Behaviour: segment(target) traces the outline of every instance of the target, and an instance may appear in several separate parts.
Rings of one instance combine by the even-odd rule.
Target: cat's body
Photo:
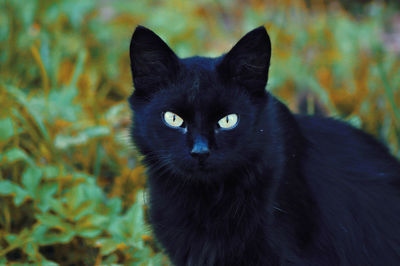
[[[133,139],[144,156],[144,161],[148,168],[150,196],[150,219],[155,235],[175,265],[400,265],[400,163],[374,138],[341,122],[326,118],[294,115],[278,100],[264,90],[268,75],[270,52],[269,38],[264,28],[259,28],[249,33],[226,55],[215,59],[199,57],[180,59],[151,31],[139,26],[133,35],[131,45],[131,60],[135,91],[130,100],[134,113]],[[233,126],[225,128],[225,124],[218,124],[230,114],[235,114],[237,121]],[[182,124],[169,121],[165,113],[172,113],[182,118]]]

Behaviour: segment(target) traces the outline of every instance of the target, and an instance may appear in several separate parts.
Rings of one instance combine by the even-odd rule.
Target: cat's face
[[[239,166],[252,163],[260,149],[260,140],[264,131],[258,117],[266,102],[267,95],[264,89],[267,81],[270,56],[270,42],[265,29],[261,27],[249,33],[225,56],[218,58],[193,57],[180,60],[159,37],[146,28],[138,27],[133,35],[131,45],[131,64],[135,90],[130,99],[131,106],[134,111],[134,120],[133,135],[135,143],[152,167],[177,175],[198,178],[208,178],[216,174],[226,174]]]

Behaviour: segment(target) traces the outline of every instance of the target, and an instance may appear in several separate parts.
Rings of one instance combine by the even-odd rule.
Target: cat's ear
[[[270,64],[271,50],[271,42],[266,29],[262,26],[251,31],[241,38],[235,46],[223,57],[221,62],[217,67],[220,76],[225,80],[236,83],[244,87],[253,95],[265,95],[265,88],[268,78],[268,72]]]
[[[132,76],[135,89],[134,95],[137,97],[143,97],[148,98],[153,93],[169,82],[171,82],[176,77],[179,67],[179,59],[164,41],[152,31],[142,26],[138,26],[133,33],[130,45],[130,57]]]

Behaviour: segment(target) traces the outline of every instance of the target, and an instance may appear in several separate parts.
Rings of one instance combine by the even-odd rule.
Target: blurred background
[[[246,32],[260,25],[265,25],[271,37],[273,49],[268,90],[285,102],[293,111],[337,117],[374,135],[389,147],[394,156],[400,157],[400,12],[398,0],[386,1],[283,0],[279,1],[237,0],[162,1],[82,0],[0,0],[0,264],[81,265],[121,264],[126,265],[167,265],[168,261],[161,253],[145,221],[145,173],[138,154],[129,142],[130,111],[126,100],[133,90],[129,64],[129,44],[131,35],[136,25],[141,24],[153,29],[182,57],[198,54],[215,57],[228,50]]]

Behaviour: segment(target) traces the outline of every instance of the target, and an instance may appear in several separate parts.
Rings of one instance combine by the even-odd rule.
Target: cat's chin
[[[189,168],[183,168],[182,171],[183,172],[187,174],[194,175],[194,176],[198,175],[211,174],[215,174],[218,172],[217,169],[214,168],[208,165],[200,164],[196,164],[198,165],[194,165]]]
[[[217,178],[222,174],[219,170],[218,168],[214,167],[209,164],[191,163],[185,162],[187,163],[183,163],[181,162],[177,164],[172,168],[170,168],[171,174],[174,176],[178,176],[184,179],[187,179],[195,181],[205,181]]]
[[[191,171],[193,172],[189,172],[181,177],[184,178],[184,179],[195,182],[205,182],[203,183],[213,182],[217,181],[221,179],[219,174],[215,172],[207,171]]]
[[[215,183],[213,182],[218,182],[224,179],[228,174],[226,171],[224,171],[220,168],[210,166],[200,165],[196,165],[198,166],[194,166],[191,168],[182,168],[178,170],[179,174],[182,178],[196,182],[206,182],[206,183],[210,182]]]

